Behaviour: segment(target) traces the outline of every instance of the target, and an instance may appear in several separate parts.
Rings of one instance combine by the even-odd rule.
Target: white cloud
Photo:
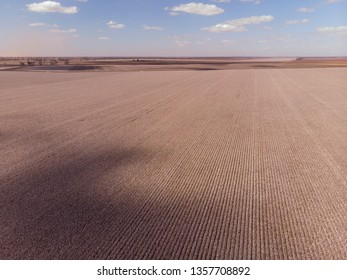
[[[318,28],[317,31],[321,33],[331,34],[342,35],[347,35],[347,26],[339,26],[337,27],[326,27]]]
[[[326,0],[325,3],[328,4],[333,4],[334,3],[346,1],[347,0]]]
[[[32,12],[47,13],[52,13],[54,12],[68,14],[74,14],[78,12],[78,10],[76,6],[68,7],[63,7],[59,2],[51,1],[44,1],[44,2],[28,4],[26,6],[28,10]]]
[[[45,23],[41,22],[36,22],[34,23],[33,23],[28,24],[32,27],[45,26]]]
[[[65,30],[57,29],[51,29],[53,30],[49,30],[53,33],[74,33],[78,31],[75,29],[69,29]]]
[[[118,23],[114,21],[112,21],[112,20],[107,23],[107,24],[110,28],[117,29],[122,29],[126,27],[124,24]]]
[[[206,31],[219,33],[220,32],[240,32],[248,30],[243,26],[239,25],[235,25],[227,23],[223,23],[225,24],[218,24],[214,26],[207,28],[203,28],[203,30],[207,30]]]
[[[47,24],[43,22],[34,22],[36,23],[32,23],[28,24],[32,27],[35,27],[46,26],[50,28],[55,28],[56,30],[59,26],[56,24]]]
[[[290,20],[285,22],[285,24],[290,25],[300,24],[304,24],[309,23],[309,20],[307,19],[304,19],[300,20]]]
[[[192,43],[194,39],[192,35],[188,34],[182,34],[184,35],[179,35],[169,36],[168,38],[174,42],[178,47],[184,47],[188,45],[192,44]]]
[[[315,9],[306,7],[302,7],[296,10],[299,12],[302,13],[311,13],[315,11]]]
[[[236,41],[232,40],[224,39],[226,40],[222,40],[221,43],[224,44],[234,44],[235,42]]]
[[[158,26],[154,26],[142,25],[143,29],[146,30],[150,30],[159,31],[163,30],[163,28]]]
[[[242,18],[231,20],[225,22],[211,27],[205,28],[202,29],[211,32],[240,32],[245,31],[247,30],[245,26],[247,25],[254,24],[259,24],[264,22],[268,22],[273,21],[274,17],[270,15],[266,15],[261,16],[255,16]]]
[[[165,10],[169,10],[171,11],[170,15],[177,15],[177,13],[182,12],[186,13],[199,15],[210,16],[220,14],[224,12],[224,9],[220,8],[213,4],[208,4],[198,3],[190,2],[192,3],[182,4],[174,7],[170,9],[171,8],[165,8]]]
[[[175,44],[179,47],[185,47],[185,46],[190,44],[193,42],[189,41],[184,41],[179,40],[175,41]]]
[[[98,40],[109,40],[109,37],[99,37]]]
[[[259,0],[240,0],[240,2],[248,3],[259,4],[262,2]]]
[[[211,0],[212,2],[223,3],[228,3],[232,1],[230,0]]]

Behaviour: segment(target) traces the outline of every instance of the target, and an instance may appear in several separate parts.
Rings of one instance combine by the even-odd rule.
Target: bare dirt
[[[222,70],[245,69],[282,69],[313,68],[326,68],[347,67],[347,57],[305,58],[275,58],[271,57],[267,58],[248,57],[206,58],[117,58],[113,57],[109,58],[99,58],[91,57],[79,58],[75,57],[67,58],[56,58],[52,59],[58,64],[50,65],[51,58],[42,58],[36,57],[34,58],[0,58],[0,71],[60,71],[64,71],[113,72],[164,71],[201,71]],[[29,67],[28,63],[36,65]],[[68,65],[64,64],[68,61]]]
[[[77,72],[63,73],[0,71],[0,259],[347,259],[347,68],[325,69],[258,69],[215,71],[121,72]]]

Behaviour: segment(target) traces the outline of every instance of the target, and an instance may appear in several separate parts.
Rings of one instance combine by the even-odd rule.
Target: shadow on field
[[[99,247],[106,241],[111,241],[115,238],[120,238],[123,231],[128,227],[128,223],[140,211],[138,197],[131,194],[132,185],[122,182],[122,176],[118,171],[138,162],[146,162],[147,152],[139,149],[120,151],[111,150],[98,153],[92,150],[89,157],[76,155],[74,159],[68,154],[49,155],[45,161],[28,168],[26,172],[4,180],[5,184],[0,191],[0,259],[91,259],[96,258]],[[108,171],[112,171],[113,178],[101,179]],[[129,175],[125,178],[129,179]]]
[[[156,199],[152,199],[156,186],[141,184],[141,180],[137,179],[137,185],[130,179],[137,174],[126,173],[137,163],[144,169],[152,155],[149,150],[132,148],[128,150],[111,149],[103,152],[90,151],[90,155],[74,155],[66,150],[62,154],[48,154],[44,162],[38,162],[12,178],[5,178],[3,187],[0,191],[0,259],[163,259],[212,258],[213,252],[196,251],[191,255],[191,246],[198,248],[201,241],[210,239],[209,234],[193,241],[191,233],[195,230],[191,223],[204,217],[200,210],[212,202],[197,199],[192,201],[183,197],[166,203]],[[171,191],[160,186],[160,192],[166,197],[175,192],[175,186],[167,186]],[[206,219],[203,223],[209,224],[211,219]],[[219,229],[210,228],[218,234]]]
[[[136,148],[120,150],[115,148],[104,151],[92,150],[82,155],[66,151],[59,154],[48,154],[44,162],[38,162],[21,173],[10,178],[4,178],[4,183],[0,193],[0,259],[233,259],[254,259],[251,251],[246,250],[248,244],[252,244],[251,227],[245,226],[242,245],[238,245],[240,238],[240,232],[229,216],[225,216],[221,206],[230,204],[237,217],[243,216],[244,209],[233,206],[233,202],[223,195],[217,195],[220,191],[216,185],[214,196],[187,196],[177,191],[178,186],[173,182],[169,185],[162,185],[151,181],[142,170],[153,156],[149,150]],[[191,185],[196,194],[207,188],[200,185]],[[128,172],[132,170],[139,170],[141,177],[136,180],[131,179],[137,175]],[[272,245],[281,248],[279,239]],[[268,257],[265,250],[264,259]],[[133,168],[135,164],[141,168]],[[146,183],[141,183],[142,177]],[[252,219],[247,222],[252,225]]]

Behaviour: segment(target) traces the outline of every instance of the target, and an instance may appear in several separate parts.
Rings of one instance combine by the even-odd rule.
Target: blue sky
[[[295,0],[288,1],[264,0],[206,0],[202,1],[166,0],[60,0],[52,1],[30,0],[0,0],[0,56],[347,56],[347,0],[309,0],[305,1]]]

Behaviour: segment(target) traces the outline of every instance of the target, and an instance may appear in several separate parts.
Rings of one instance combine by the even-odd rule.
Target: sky
[[[177,56],[347,56],[347,0],[293,0],[289,1],[271,0],[143,0],[59,0],[53,1],[31,0],[0,0],[0,56]]]

